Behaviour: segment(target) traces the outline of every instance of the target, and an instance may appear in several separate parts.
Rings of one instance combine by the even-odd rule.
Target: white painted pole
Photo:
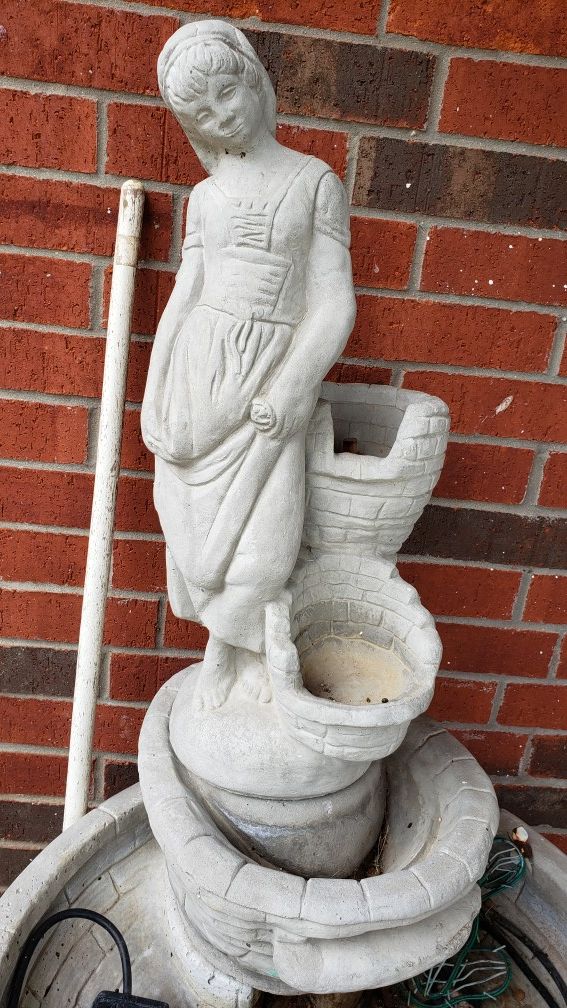
[[[111,561],[116,493],[120,464],[120,455],[134,286],[144,202],[144,190],[141,182],[131,180],[124,183],[121,189],[108,321],[94,487],[82,609],[79,635],[63,825],[64,829],[72,825],[84,815],[87,809],[92,757],[92,750],[105,612]]]

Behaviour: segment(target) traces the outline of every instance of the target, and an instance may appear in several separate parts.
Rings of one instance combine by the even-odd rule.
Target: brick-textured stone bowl
[[[441,656],[441,644],[431,615],[424,609],[414,588],[403,581],[391,563],[329,553],[305,560],[295,569],[286,598],[267,607],[266,639],[267,655],[276,701],[289,733],[312,750],[347,761],[366,761],[382,759],[400,747],[411,721],[426,710],[431,700]],[[348,694],[350,680],[356,680],[349,667],[361,658],[361,645],[366,652],[362,660],[368,664],[363,677],[370,694],[361,702],[342,702],[308,692],[309,679],[301,668],[326,641],[344,656],[344,677],[347,684],[343,692]],[[395,667],[398,681],[396,690],[388,697],[388,667]]]
[[[333,550],[393,558],[411,532],[429,499],[442,469],[449,430],[448,408],[440,399],[423,393],[385,386],[324,383],[322,396],[309,426],[306,445],[306,473],[307,501],[303,540],[305,545],[318,550]],[[356,441],[358,453],[343,450],[343,443]]]

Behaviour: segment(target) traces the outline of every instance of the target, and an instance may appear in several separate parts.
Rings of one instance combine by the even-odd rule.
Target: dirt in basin
[[[390,650],[357,638],[352,639],[329,636],[314,644],[302,654],[300,659],[303,681],[306,689],[315,696],[350,705],[378,704],[387,702],[400,696],[407,689],[409,670],[399,657]]]

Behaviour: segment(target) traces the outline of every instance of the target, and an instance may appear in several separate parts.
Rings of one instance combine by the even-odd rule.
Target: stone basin
[[[133,959],[133,992],[169,1001],[171,1008],[250,1008],[255,1000],[255,990],[232,979],[194,951],[179,945],[178,934],[169,922],[168,885],[162,853],[151,835],[138,784],[95,809],[54,841],[36,857],[0,899],[0,1007],[4,1008],[9,980],[18,952],[30,930],[43,916],[69,906],[87,906],[110,917],[123,930]],[[121,979],[117,954],[104,935],[86,921],[61,924],[45,943],[31,966],[22,1004],[30,1008],[89,1008],[100,989],[117,987]],[[529,830],[533,855],[522,883],[497,897],[500,911],[547,951],[560,970],[567,960],[567,858],[534,831]],[[545,1008],[543,1001],[530,985],[515,972],[511,994],[506,998],[506,1008]],[[519,821],[508,812],[501,812],[500,831],[508,833]]]
[[[306,746],[339,762],[380,760],[394,752],[401,743],[412,720],[427,709],[433,694],[435,677],[441,657],[441,643],[431,616],[421,604],[416,590],[401,579],[393,563],[328,553],[313,557],[305,554],[295,569],[285,598],[267,606],[266,623],[267,660],[279,712],[288,733]]]

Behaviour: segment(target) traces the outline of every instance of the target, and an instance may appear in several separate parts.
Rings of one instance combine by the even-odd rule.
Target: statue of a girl
[[[182,261],[173,291],[156,333],[142,413],[143,440],[156,456],[155,500],[167,544],[168,593],[175,615],[201,621],[211,632],[198,685],[198,702],[210,708],[224,703],[235,681],[239,649],[261,655],[264,649],[264,609],[286,585],[298,556],[304,515],[305,431],[319,394],[321,380],[342,350],[353,326],[355,310],[350,264],[348,210],[343,185],[324,162],[283,147],[275,139],[275,95],[267,74],[242,32],[223,22],[211,20],[185,25],[170,38],[159,57],[158,72],[161,95],[182,126],[210,177],[195,187],[190,198]],[[249,656],[258,671],[246,681],[247,689],[262,701],[271,694],[260,662]]]

